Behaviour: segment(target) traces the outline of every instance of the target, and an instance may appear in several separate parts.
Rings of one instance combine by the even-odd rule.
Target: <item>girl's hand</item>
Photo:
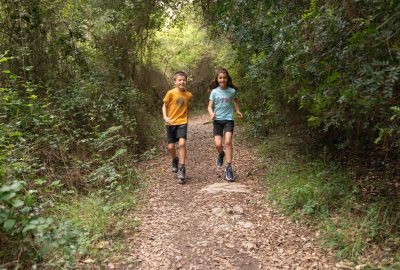
[[[211,120],[214,120],[216,116],[217,115],[213,112],[214,113],[210,113]]]
[[[236,111],[238,117],[241,118],[243,117],[243,115],[240,111]]]
[[[172,123],[171,119],[168,117],[164,117],[164,120],[167,124],[171,125]]]

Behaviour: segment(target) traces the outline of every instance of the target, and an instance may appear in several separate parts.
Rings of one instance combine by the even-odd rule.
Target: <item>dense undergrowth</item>
[[[135,224],[125,212],[135,204],[141,181],[134,163],[158,141],[161,124],[151,105],[156,99],[142,88],[140,75],[150,65],[144,61],[145,55],[146,36],[160,27],[165,17],[155,15],[163,11],[165,7],[148,2],[125,3],[60,1],[0,1],[1,34],[0,45],[0,161],[0,268],[13,269],[51,269],[74,268],[88,256],[97,261],[96,255],[109,249],[97,248],[100,241],[109,241],[114,249],[119,239],[123,239],[121,229],[128,223]],[[158,91],[162,91],[170,85],[166,84],[157,87]]]
[[[199,0],[215,36],[223,34],[232,43],[238,77],[243,94],[242,99],[248,113],[248,120],[262,135],[273,123],[290,122],[301,122],[316,136],[320,136],[326,145],[332,148],[355,151],[380,151],[386,153],[382,157],[397,158],[399,153],[399,131],[400,73],[399,30],[400,3],[396,1],[368,0],[331,1],[242,1],[230,0],[217,3],[207,0]]]
[[[397,269],[400,265],[400,229],[398,225],[400,221],[400,204],[398,200],[382,197],[377,197],[372,201],[363,192],[363,183],[359,183],[355,177],[352,168],[346,168],[326,158],[327,153],[316,154],[314,149],[298,139],[303,136],[295,131],[289,132],[272,132],[261,146],[260,151],[267,173],[265,181],[268,192],[268,199],[275,201],[280,208],[294,219],[311,224],[321,232],[320,237],[324,243],[325,247],[334,249],[339,260],[347,259],[353,263],[353,267],[359,266],[363,269]],[[379,182],[373,184],[379,186]]]
[[[400,2],[378,0],[320,1],[316,0],[298,1],[248,1],[230,0],[219,2],[207,0],[198,0],[214,37],[222,35],[231,42],[235,59],[233,67],[248,130],[253,136],[266,141],[264,157],[272,155],[283,162],[269,169],[268,184],[272,197],[291,215],[312,220],[325,231],[327,245],[337,249],[339,258],[354,258],[369,254],[373,265],[390,265],[395,268],[399,266],[399,209],[400,149],[399,145],[400,131],[400,71],[399,30]],[[284,139],[274,133],[277,126],[286,137],[290,130],[300,129],[301,133],[292,132],[291,136]],[[305,146],[298,152],[296,145]],[[298,153],[307,153],[304,157]]]
[[[142,97],[135,88],[125,88],[124,95],[119,97],[111,91],[102,94],[102,100],[95,102],[89,96],[97,93],[82,91],[70,93],[73,97],[56,108],[48,109],[49,104],[42,101],[33,94],[32,86],[7,70],[2,71],[9,77],[2,89],[2,115],[4,121],[1,126],[0,147],[1,164],[0,168],[2,184],[0,191],[1,251],[0,256],[2,268],[32,268],[49,269],[73,267],[82,259],[89,255],[94,256],[107,248],[96,248],[100,240],[113,242],[113,251],[117,248],[117,243],[123,239],[121,231],[124,226],[132,226],[135,222],[133,217],[125,215],[125,211],[133,208],[141,184],[139,175],[135,168],[135,162],[141,158],[143,150],[155,143],[158,137],[159,123],[143,110],[131,107]],[[153,138],[149,138],[135,128],[137,120],[146,122],[141,126],[154,130]],[[16,88],[21,88],[26,91],[26,95],[18,95]],[[77,121],[81,113],[85,113],[85,121]],[[11,60],[3,56],[3,62]]]

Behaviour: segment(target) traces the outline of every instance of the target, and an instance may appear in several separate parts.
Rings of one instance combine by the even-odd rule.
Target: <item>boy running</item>
[[[188,119],[188,104],[192,98],[192,94],[186,90],[187,76],[184,72],[178,70],[173,77],[175,88],[168,91],[163,100],[162,113],[166,125],[168,144],[168,151],[172,159],[172,172],[177,172],[177,178],[179,182],[183,184],[185,181],[185,174],[186,146]],[[179,159],[176,154],[175,143],[178,142],[179,150]]]

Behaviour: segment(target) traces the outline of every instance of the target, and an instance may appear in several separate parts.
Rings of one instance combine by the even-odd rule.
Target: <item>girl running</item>
[[[213,133],[215,145],[218,155],[216,162],[217,167],[223,167],[224,159],[226,160],[225,175],[225,179],[229,182],[233,182],[235,179],[232,167],[232,142],[234,126],[234,118],[233,111],[235,110],[238,117],[242,117],[239,106],[239,102],[237,98],[235,98],[237,88],[233,85],[231,77],[226,69],[223,68],[218,71],[215,79],[209,88],[212,89],[209,99],[208,111],[213,122]],[[225,152],[222,142],[223,137],[224,138]]]

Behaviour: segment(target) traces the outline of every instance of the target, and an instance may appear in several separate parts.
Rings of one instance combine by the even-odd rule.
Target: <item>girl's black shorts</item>
[[[168,125],[166,126],[167,134],[168,144],[175,143],[181,138],[187,139],[187,124],[183,124],[181,125]]]
[[[234,121],[232,120],[214,120],[213,125],[213,136],[223,136],[225,132],[232,132],[233,134],[234,126]]]

